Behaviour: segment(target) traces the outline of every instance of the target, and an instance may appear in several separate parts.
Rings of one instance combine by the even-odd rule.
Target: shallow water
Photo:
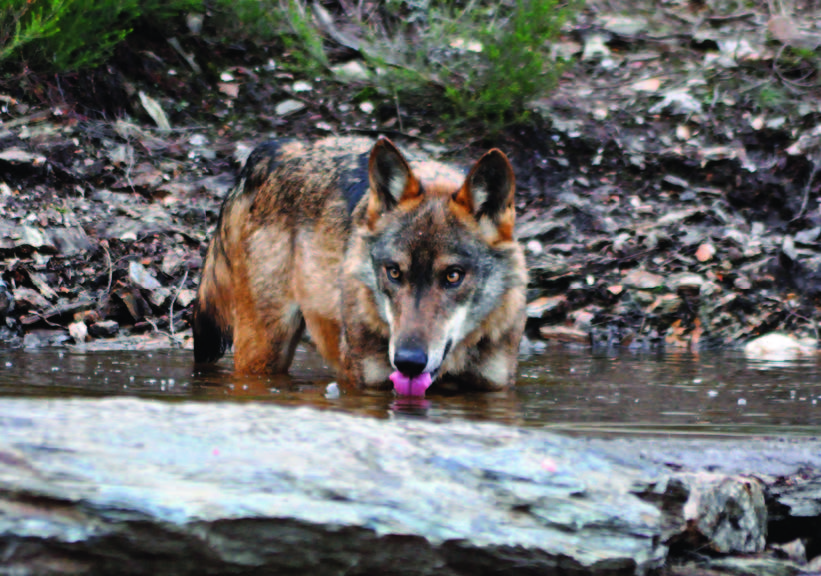
[[[821,363],[815,356],[788,362],[754,362],[732,353],[701,355],[639,355],[628,353],[601,355],[557,349],[522,359],[519,382],[512,392],[437,394],[433,388],[424,400],[400,400],[389,392],[334,391],[334,376],[312,350],[299,348],[290,376],[268,377],[239,377],[232,374],[230,358],[208,372],[193,371],[191,351],[87,352],[51,349],[0,353],[0,396],[59,397],[130,395],[168,400],[259,401],[290,405],[310,405],[383,418],[418,416],[438,421],[456,419],[483,420],[588,434],[644,434],[649,433],[706,435],[821,434]]]

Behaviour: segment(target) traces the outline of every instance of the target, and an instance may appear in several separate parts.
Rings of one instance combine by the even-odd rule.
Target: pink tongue
[[[427,388],[431,385],[432,381],[430,373],[423,373],[412,378],[404,375],[400,371],[395,371],[389,377],[393,383],[397,394],[404,396],[424,396]]]

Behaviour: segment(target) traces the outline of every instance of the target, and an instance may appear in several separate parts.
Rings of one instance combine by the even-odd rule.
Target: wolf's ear
[[[498,149],[492,149],[482,156],[469,173],[464,184],[454,196],[454,201],[472,214],[476,220],[481,222],[485,218],[494,224],[501,239],[508,240],[512,239],[515,216],[514,198],[515,192],[515,176],[511,165],[506,155]]]
[[[383,137],[376,142],[371,152],[368,166],[369,174],[370,194],[368,208],[368,222],[372,226],[379,217],[399,204],[421,195],[421,188],[408,163],[393,143],[388,139]]]

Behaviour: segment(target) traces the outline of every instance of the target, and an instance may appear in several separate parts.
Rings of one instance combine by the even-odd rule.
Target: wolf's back
[[[323,139],[312,143],[293,141],[273,141],[260,145],[252,152],[240,173],[238,182],[225,198],[215,230],[208,247],[192,320],[195,362],[206,363],[217,361],[232,344],[238,316],[243,317],[241,306],[259,308],[258,287],[266,285],[263,262],[255,262],[247,247],[249,238],[265,228],[271,234],[292,235],[296,228],[306,222],[324,218],[341,219],[349,224],[351,214],[368,188],[368,153],[373,142],[365,138],[344,137]],[[272,253],[265,257],[287,259],[289,255]],[[340,248],[344,241],[340,236]]]

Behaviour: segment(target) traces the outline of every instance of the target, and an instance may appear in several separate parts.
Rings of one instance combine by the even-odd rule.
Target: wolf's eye
[[[399,282],[402,275],[400,270],[398,266],[394,265],[387,265],[385,268],[387,276],[391,281],[395,282]]]
[[[452,288],[456,287],[460,285],[464,277],[464,271],[459,268],[454,267],[448,269],[445,274],[444,278],[446,286]]]

